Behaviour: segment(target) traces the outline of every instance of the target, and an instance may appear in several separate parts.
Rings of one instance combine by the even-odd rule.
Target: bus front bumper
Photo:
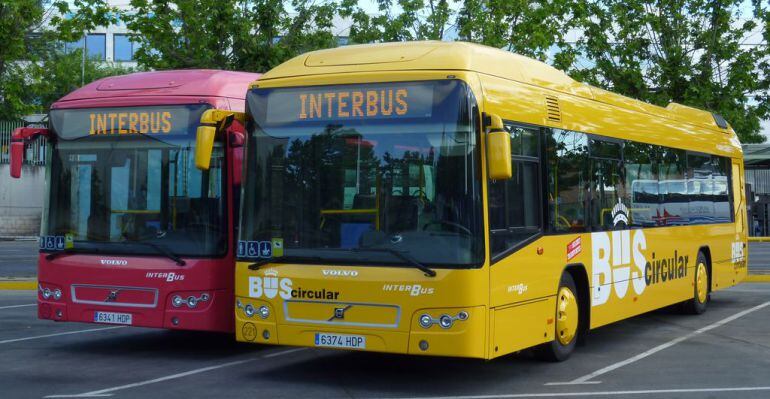
[[[488,358],[485,350],[486,338],[486,308],[482,306],[461,308],[433,309],[419,309],[408,315],[401,315],[409,328],[370,327],[347,325],[335,325],[333,320],[316,323],[302,322],[277,322],[276,312],[269,302],[247,298],[236,298],[235,331],[237,341],[252,343],[355,350],[404,354],[482,358]],[[349,346],[323,342],[328,336],[340,336],[343,342],[352,338],[357,345]],[[453,318],[451,327],[443,327],[438,323],[441,315],[449,315]],[[424,327],[419,323],[422,315],[429,315],[433,320],[429,327]],[[466,314],[463,320],[458,319],[457,314],[463,310]],[[266,317],[260,311],[262,307],[267,308]],[[247,305],[251,305],[250,310],[246,311]]]

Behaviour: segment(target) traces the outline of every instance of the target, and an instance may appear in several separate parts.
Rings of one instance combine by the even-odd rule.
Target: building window
[[[132,39],[131,35],[125,34],[113,34],[113,57],[114,61],[133,61],[136,50],[139,48],[139,44],[130,40]]]
[[[87,50],[87,57],[101,61],[105,60],[106,54],[106,34],[88,34],[85,39],[85,46]],[[68,53],[84,48],[84,38],[81,37],[79,40],[72,42],[65,43],[65,52]]]
[[[69,54],[70,53],[77,50],[82,49],[84,46],[84,39],[82,36],[79,40],[72,42],[65,43],[65,52]]]
[[[92,59],[105,60],[106,56],[106,34],[87,34],[86,40],[87,56]]]

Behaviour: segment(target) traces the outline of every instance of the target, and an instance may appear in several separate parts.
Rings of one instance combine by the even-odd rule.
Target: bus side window
[[[493,256],[503,253],[541,232],[541,204],[540,195],[541,189],[539,168],[540,158],[540,130],[535,128],[522,127],[506,124],[505,129],[509,132],[511,140],[513,167],[513,178],[503,181],[490,181],[488,190],[491,252]]]
[[[714,171],[711,156],[691,153],[687,154],[687,190],[689,205],[688,210],[689,224],[696,224],[713,223],[714,217],[713,181],[712,176]]]
[[[686,179],[686,155],[684,150],[661,147],[659,166],[659,199],[656,226],[682,225],[688,224],[689,216],[689,209]]]
[[[582,133],[558,129],[552,129],[546,137],[547,168],[548,202],[548,231],[556,233],[585,232],[587,228],[587,212],[589,195],[588,156],[588,147],[587,136]]]
[[[659,154],[658,147],[650,144],[631,142],[626,142],[624,148],[624,170],[626,195],[622,202],[629,207],[629,227],[646,227],[655,226],[659,219],[658,210],[659,185],[658,178],[658,162]]]
[[[592,202],[591,200],[592,226],[597,230],[606,230],[621,229],[628,226],[628,212],[627,207],[631,204],[623,204],[627,208],[619,207],[624,215],[620,216],[616,208],[625,196],[625,188],[621,161],[622,155],[622,144],[618,142],[590,139],[590,147]]]

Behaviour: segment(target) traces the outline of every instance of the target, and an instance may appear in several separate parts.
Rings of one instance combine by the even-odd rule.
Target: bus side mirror
[[[512,161],[510,136],[503,126],[502,119],[496,115],[489,115],[489,119],[486,148],[489,178],[495,180],[506,180],[512,178]]]
[[[10,152],[10,176],[17,179],[21,177],[22,166],[24,159],[25,142],[36,138],[39,136],[50,137],[50,131],[46,128],[39,128],[21,127],[14,130],[11,135]]]
[[[11,177],[16,179],[20,178],[21,174],[22,165],[24,158],[24,142],[12,142],[10,145],[10,173]]]
[[[195,164],[198,169],[203,170],[209,170],[217,128],[213,126],[201,126],[197,128],[196,143]]]
[[[218,130],[223,130],[230,126],[235,120],[245,124],[245,114],[240,112],[216,109],[207,109],[202,115],[200,119],[201,126],[197,128],[196,141],[195,164],[197,168],[204,171],[210,169],[210,165],[215,137]]]

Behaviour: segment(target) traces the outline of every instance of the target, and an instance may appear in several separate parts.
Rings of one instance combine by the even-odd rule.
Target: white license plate
[[[324,333],[315,333],[315,346],[320,347],[346,348],[349,349],[366,349],[366,339],[364,336],[356,335],[334,334]]]
[[[94,322],[97,323],[117,324],[128,325],[132,325],[132,314],[109,312],[102,312],[96,311],[94,314]]]

